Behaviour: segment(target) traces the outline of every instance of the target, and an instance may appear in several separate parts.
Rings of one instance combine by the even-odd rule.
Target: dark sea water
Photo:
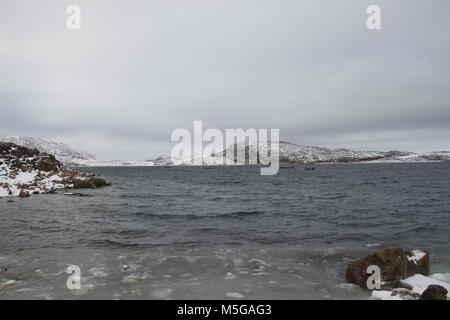
[[[156,167],[86,168],[81,170],[98,173],[114,184],[110,187],[94,190],[80,190],[94,197],[67,197],[62,190],[57,195],[39,195],[24,199],[15,198],[12,204],[0,198],[0,284],[13,279],[15,284],[0,289],[0,299],[24,298],[29,299],[115,299],[220,299],[240,296],[250,299],[367,299],[371,293],[345,283],[344,271],[348,262],[381,248],[396,245],[406,248],[427,248],[431,255],[432,273],[450,273],[450,163],[416,163],[412,164],[337,164],[317,165],[315,171],[307,171],[300,165],[292,169],[282,169],[277,176],[260,176],[258,167],[174,167],[170,168]],[[82,289],[74,291],[66,289],[67,265],[79,265],[82,275]]]

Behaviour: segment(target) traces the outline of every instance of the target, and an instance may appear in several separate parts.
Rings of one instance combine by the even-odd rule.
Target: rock
[[[406,254],[408,262],[407,271],[408,269],[408,276],[411,276],[415,274],[419,274],[428,275],[430,271],[430,266],[429,255],[427,251],[428,250],[422,249],[420,250],[416,250],[406,251]]]
[[[64,195],[69,196],[85,197],[92,197],[92,195],[84,193],[80,193],[76,192],[74,193],[64,193]]]
[[[73,188],[97,188],[106,186],[110,186],[111,185],[104,180],[104,179],[93,176],[89,176],[85,178],[87,179],[83,179],[71,178],[69,181],[70,184],[73,184]]]
[[[46,192],[48,194],[57,194],[57,189],[55,188],[49,188],[51,189],[47,189]]]
[[[0,142],[0,175],[3,179],[0,183],[0,196],[14,196],[27,197],[33,194],[46,193],[56,193],[56,189],[75,188],[97,188],[111,185],[103,179],[93,174],[81,172],[77,170],[66,167],[52,155],[40,152],[36,149],[32,149],[10,143],[6,143]]]
[[[421,300],[447,300],[447,296],[448,290],[443,287],[439,285],[429,285],[425,291],[424,291],[420,297]]]
[[[400,288],[396,288],[391,291],[377,290],[372,291],[372,299],[381,300],[419,300],[420,298],[420,294],[411,291],[411,290]]]
[[[16,285],[17,281],[13,280],[9,280],[5,282],[0,284],[0,288],[6,288]]]
[[[346,278],[352,283],[358,284],[360,287],[367,288],[367,279],[370,275],[367,272],[367,268],[371,265],[379,266],[381,271],[382,285],[394,287],[398,287],[400,280],[411,276],[417,273],[428,275],[429,273],[429,258],[428,253],[424,250],[420,250],[406,251],[399,247],[392,247],[382,250],[376,251],[369,255],[353,262],[349,264],[346,270]]]
[[[123,272],[125,272],[129,270],[130,268],[130,266],[126,265],[124,265],[120,267],[120,270]]]
[[[30,196],[29,192],[25,191],[26,190],[21,190],[19,194],[19,197],[24,198],[28,197]]]
[[[140,276],[136,274],[132,273],[134,274],[131,274],[127,275],[122,278],[122,283],[130,284],[139,281],[145,280],[147,278],[144,276]]]
[[[226,296],[230,298],[239,299],[245,298],[243,297],[245,296],[237,292],[228,292],[227,294],[226,292]]]

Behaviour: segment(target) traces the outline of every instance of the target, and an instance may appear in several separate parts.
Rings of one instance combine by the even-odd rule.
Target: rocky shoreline
[[[79,171],[65,166],[52,155],[40,152],[36,149],[32,149],[14,144],[1,142],[0,145],[0,197],[16,196],[27,197],[33,194],[45,194],[54,193],[59,189],[97,188],[103,187],[111,185],[103,179],[93,174],[85,173]]]
[[[372,292],[372,298],[382,300],[449,300],[450,283],[439,280],[439,274],[430,276],[430,261],[428,251],[424,249],[406,250],[399,247],[390,247],[385,249],[373,252],[365,257],[354,261],[348,265],[345,274],[348,281],[365,289],[370,289],[369,285],[374,278],[372,271],[368,271],[370,267],[377,266],[380,271],[379,288],[375,288]]]

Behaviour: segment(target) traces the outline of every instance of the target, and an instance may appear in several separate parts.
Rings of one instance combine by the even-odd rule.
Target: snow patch
[[[411,290],[404,289],[398,288],[391,291],[383,290],[374,290],[372,293],[372,298],[380,300],[415,300],[414,295],[420,295],[427,289],[429,285],[438,285],[444,287],[448,291],[447,298],[450,299],[450,284],[448,280],[450,280],[450,274],[435,274],[428,277],[420,274],[417,274],[401,281],[402,284],[412,288]]]
[[[425,252],[421,250],[412,250],[410,255],[407,256],[408,261],[413,261],[416,265],[425,255],[426,257],[426,252]]]
[[[411,286],[413,288],[412,291],[421,294],[426,290],[429,285],[439,285],[445,288],[449,292],[446,297],[450,298],[450,283],[445,282],[429,277],[420,274],[416,274],[416,275],[401,281],[401,283]]]

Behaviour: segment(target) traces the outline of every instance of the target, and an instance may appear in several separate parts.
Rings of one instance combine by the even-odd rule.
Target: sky
[[[193,120],[202,120],[205,128],[256,128],[279,129],[282,140],[304,145],[352,148],[362,150],[404,150],[421,152],[450,149],[450,2],[446,0],[339,0],[70,0],[0,0],[0,134],[46,138],[88,151],[101,159],[145,160],[168,154],[175,143],[170,140],[171,133],[178,128],[193,130]],[[381,8],[381,30],[368,30],[366,8],[373,3]],[[81,30],[68,30],[66,9],[73,3],[81,8]]]

